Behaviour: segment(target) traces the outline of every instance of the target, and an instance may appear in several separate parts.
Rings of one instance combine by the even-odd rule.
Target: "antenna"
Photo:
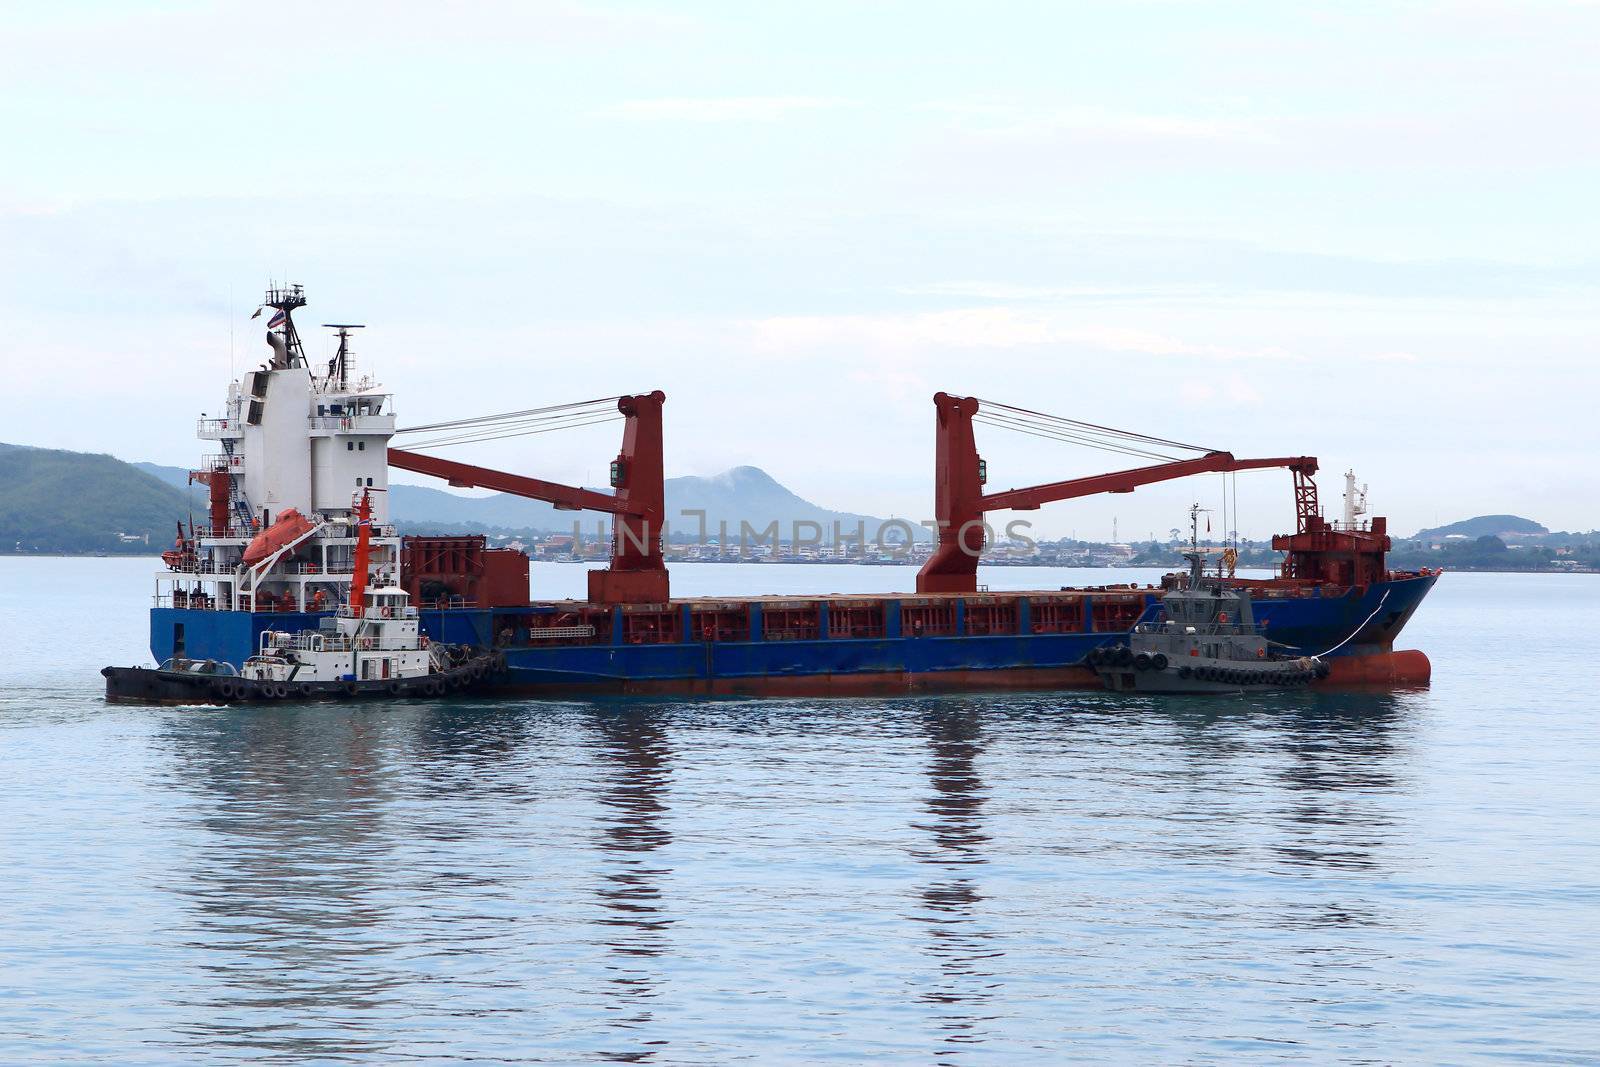
[[[365,324],[322,324],[324,328],[334,329],[339,342],[337,352],[329,364],[328,377],[335,382],[341,391],[348,389],[348,360],[350,355],[349,346],[350,331],[363,328]]]
[[[1357,489],[1356,476],[1352,468],[1345,473],[1346,486],[1344,496],[1344,522],[1347,529],[1354,529],[1358,517],[1367,513],[1367,485],[1363,484]]]
[[[296,284],[269,287],[262,305],[273,307],[283,315],[281,326],[284,336],[286,363],[291,366],[304,365],[304,355],[300,340],[292,319],[292,311],[307,304],[302,285]],[[274,327],[269,322],[269,330]]]

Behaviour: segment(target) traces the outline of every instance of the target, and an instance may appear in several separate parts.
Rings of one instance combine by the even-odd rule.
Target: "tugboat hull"
[[[494,685],[502,677],[505,667],[503,655],[483,651],[450,670],[417,677],[364,680],[280,682],[223,675],[137,667],[105,667],[101,673],[106,679],[107,702],[178,705],[205,704],[225,705],[270,703],[284,701],[340,701],[417,698],[440,698],[450,695],[472,695]]]
[[[1319,661],[1303,660],[1269,661],[1256,664],[1217,660],[1197,660],[1182,664],[1168,664],[1162,668],[1107,665],[1096,667],[1104,688],[1112,691],[1171,694],[1232,694],[1251,691],[1302,688],[1312,685],[1329,675],[1328,667]]]

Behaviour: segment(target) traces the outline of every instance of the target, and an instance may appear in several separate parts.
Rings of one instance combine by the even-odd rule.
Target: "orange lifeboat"
[[[274,523],[255,537],[247,546],[242,556],[242,562],[247,566],[253,566],[268,558],[284,546],[295,541],[313,529],[313,524],[297,510],[291,508],[283,511]]]

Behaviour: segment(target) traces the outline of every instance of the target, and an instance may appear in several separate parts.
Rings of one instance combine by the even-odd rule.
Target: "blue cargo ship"
[[[823,695],[947,689],[1100,687],[1086,657],[1098,646],[1117,642],[1157,609],[1163,588],[1121,586],[994,593],[977,588],[976,565],[991,535],[983,516],[1203,473],[1278,467],[1294,474],[1298,530],[1272,542],[1286,555],[1281,574],[1268,580],[1235,578],[1218,563],[1219,579],[1250,590],[1266,636],[1286,648],[1330,656],[1330,683],[1413,684],[1429,680],[1423,653],[1393,650],[1396,639],[1439,575],[1387,570],[1385,520],[1360,521],[1349,494],[1342,523],[1321,517],[1311,457],[1252,459],[965,397],[937,394],[935,486],[938,545],[918,576],[916,594],[673,598],[661,543],[664,520],[661,392],[418,426],[440,444],[584,423],[600,411],[626,424],[607,493],[477,467],[390,446],[396,430],[392,396],[355,368],[348,327],[339,327],[338,352],[325,369],[308,364],[292,319],[304,293],[294,287],[268,291],[270,362],[232,383],[221,416],[200,421],[198,435],[218,447],[193,477],[210,488],[207,522],[182,529],[158,576],[149,647],[156,660],[213,660],[240,666],[271,633],[317,629],[347,601],[356,582],[357,502],[371,500],[369,579],[405,588],[422,633],[435,642],[495,650],[506,665],[495,686],[523,693]],[[391,466],[611,516],[611,565],[591,572],[585,600],[541,601],[530,597],[528,558],[473,537],[400,537],[388,518],[385,491]],[[1130,471],[988,493],[986,465],[975,449],[973,422],[1098,439],[1160,462]]]

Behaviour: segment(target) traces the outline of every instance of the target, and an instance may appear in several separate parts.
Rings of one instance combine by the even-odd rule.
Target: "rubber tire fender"
[[[1133,661],[1133,654],[1131,648],[1126,645],[1119,645],[1115,647],[1114,656],[1114,661],[1116,665],[1126,667]]]
[[[405,695],[405,685],[400,681],[392,681],[387,685],[386,690],[390,696],[399,697]]]
[[[1139,652],[1133,658],[1133,665],[1136,670],[1141,671],[1149,670],[1151,666],[1151,657],[1146,652]]]
[[[238,697],[239,693],[239,686],[231,679],[227,678],[223,678],[216,684],[216,691],[219,697],[224,700],[232,700]]]
[[[1158,672],[1165,671],[1169,665],[1168,657],[1164,653],[1156,652],[1150,658],[1150,664],[1153,670]]]

